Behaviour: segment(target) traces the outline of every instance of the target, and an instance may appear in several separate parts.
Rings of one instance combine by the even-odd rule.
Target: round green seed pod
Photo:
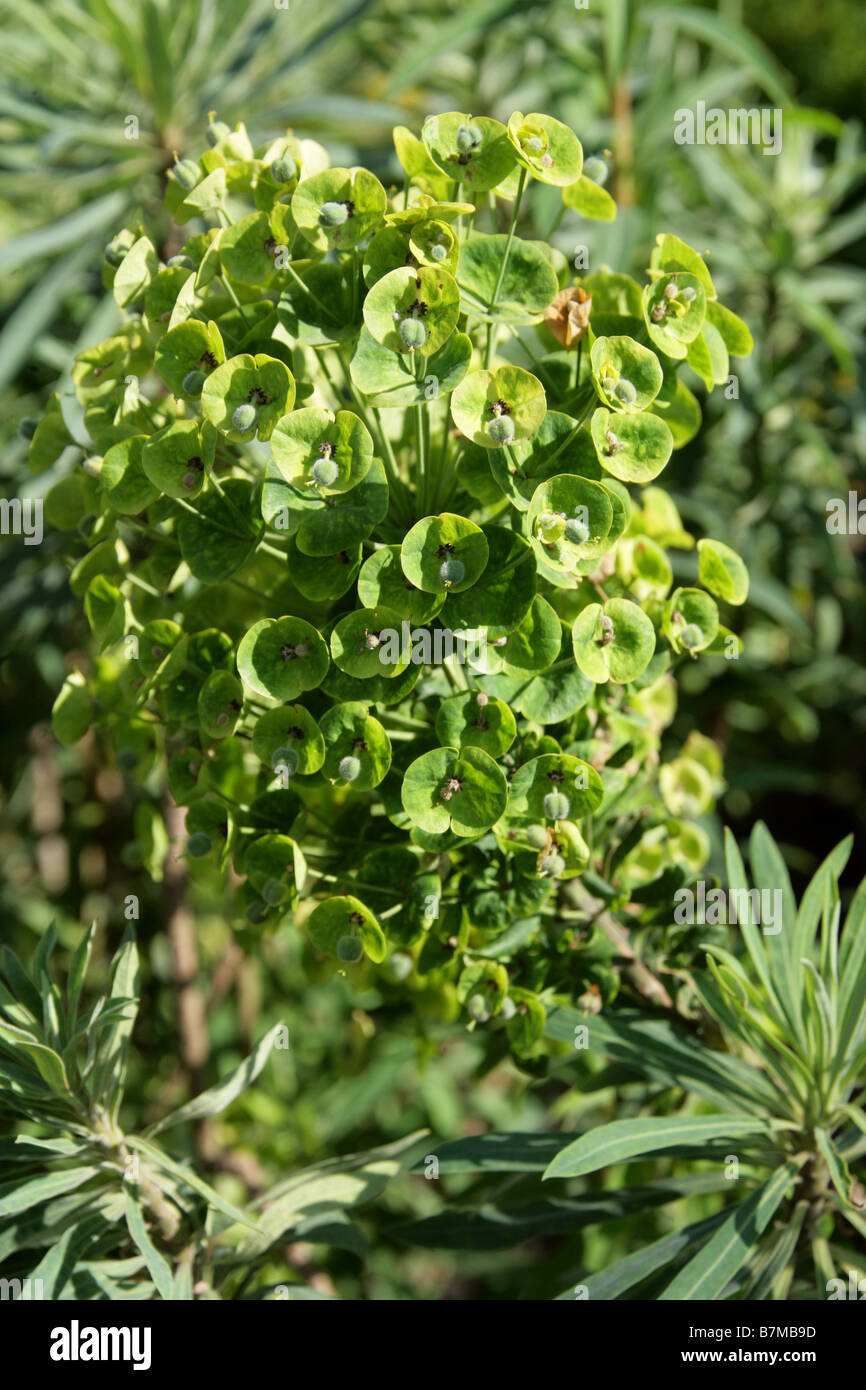
[[[433,259],[438,262],[444,261],[447,257],[447,248],[443,245],[437,243],[431,247],[430,254]]]
[[[632,382],[626,378],[621,378],[617,383],[614,389],[614,393],[616,397],[622,404],[629,405],[633,404],[637,398],[637,392]]]
[[[196,832],[187,839],[186,850],[189,857],[194,858],[204,857],[212,850],[212,841],[210,836],[203,832]]]
[[[110,241],[105,247],[103,252],[105,260],[113,267],[118,267],[124,258],[129,248],[125,247],[119,240],[115,238]]]
[[[299,764],[299,755],[295,749],[287,746],[280,746],[274,753],[272,757],[272,766],[275,771],[281,768],[285,767],[290,775],[295,772]]]
[[[277,879],[270,879],[265,882],[262,891],[262,897],[269,906],[277,906],[284,902],[288,894],[288,888],[283,882]]]
[[[222,140],[228,137],[231,133],[230,127],[223,121],[212,119],[209,123],[206,129],[206,136],[210,145],[215,146]]]
[[[606,161],[599,157],[595,156],[591,156],[584,162],[583,169],[583,174],[592,181],[600,185],[604,184],[608,176],[608,167]]]
[[[288,155],[284,155],[273,160],[268,169],[273,181],[279,184],[287,184],[291,182],[297,177],[298,171],[295,161]]]
[[[574,544],[583,544],[589,537],[589,528],[585,522],[577,518],[567,518],[565,525],[565,536],[567,540]]]
[[[345,781],[350,782],[356,780],[360,773],[361,769],[360,759],[352,755],[348,755],[340,760],[338,771],[340,775]]]
[[[348,217],[348,209],[343,202],[327,201],[320,206],[320,223],[325,226],[336,227],[345,223]]]
[[[251,429],[255,425],[257,414],[255,407],[250,403],[243,403],[234,410],[232,417],[232,424],[235,429],[240,432],[245,432]]]
[[[471,124],[461,124],[456,131],[455,144],[460,154],[471,154],[481,143],[484,135],[478,126]]]
[[[260,924],[266,920],[268,913],[268,906],[263,902],[252,901],[248,904],[245,910],[245,917],[247,921],[254,925]]]
[[[443,583],[447,585],[452,585],[461,582],[465,575],[465,567],[461,561],[456,559],[449,559],[444,561],[440,567],[439,574]]]
[[[528,827],[526,833],[526,837],[531,846],[537,849],[542,849],[546,847],[548,842],[548,834],[545,828],[540,825],[536,824]]]
[[[391,956],[387,964],[387,971],[392,980],[399,982],[405,980],[412,971],[414,963],[411,955],[405,952],[398,952]]]
[[[514,1017],[517,1011],[516,1005],[510,996],[506,996],[502,1003],[499,1012],[499,1016],[506,1021]]]
[[[513,420],[509,415],[503,414],[494,417],[487,426],[487,433],[497,446],[501,447],[512,442],[515,435],[515,428]]]
[[[339,938],[336,948],[336,952],[338,959],[347,964],[357,963],[363,955],[363,947],[357,937],[346,935]]]
[[[679,645],[689,650],[693,650],[699,648],[704,640],[704,633],[698,624],[690,623],[683,627],[678,636]]]
[[[564,820],[568,818],[570,811],[570,800],[562,793],[552,792],[545,795],[543,804],[545,816],[553,820]]]
[[[557,877],[562,874],[566,866],[564,858],[557,853],[552,853],[545,856],[542,860],[540,866],[540,870],[543,876],[553,878]]]
[[[314,462],[311,469],[311,477],[318,486],[330,486],[337,479],[339,472],[339,467],[331,457],[322,457]]]
[[[177,182],[185,189],[190,190],[196,186],[201,177],[201,171],[197,162],[189,159],[184,159],[175,163],[172,172]]]
[[[183,378],[182,386],[184,394],[192,398],[198,398],[201,394],[202,389],[205,379],[205,374],[201,371],[197,369],[192,369]]]
[[[478,1022],[484,1022],[490,1018],[490,1013],[485,998],[480,994],[476,993],[471,996],[467,1003],[467,1011],[472,1019]]]
[[[427,329],[422,320],[408,317],[399,322],[399,334],[406,347],[414,349],[423,347],[427,340]]]

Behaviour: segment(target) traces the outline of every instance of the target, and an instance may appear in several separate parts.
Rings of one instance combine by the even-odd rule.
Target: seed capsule
[[[110,241],[105,247],[103,253],[106,260],[112,267],[118,267],[126,254],[128,249],[116,238]]]
[[[411,317],[400,320],[399,329],[400,337],[407,348],[414,349],[423,347],[427,340],[427,329],[422,320]]]
[[[588,540],[590,532],[587,524],[578,518],[568,518],[565,524],[565,538],[573,544],[583,544]]]
[[[483,692],[479,692],[476,696],[476,703],[480,708],[486,707],[489,702],[489,696]]]
[[[431,247],[430,254],[433,259],[438,262],[443,262],[447,257],[447,249],[444,245],[437,243]]]
[[[291,775],[296,771],[299,764],[299,756],[296,750],[287,746],[282,746],[274,752],[271,760],[272,766],[275,772],[279,771],[284,768]]]
[[[679,645],[689,650],[693,650],[700,647],[704,641],[704,634],[700,626],[691,622],[685,626],[679,634]]]
[[[224,121],[217,120],[212,117],[206,129],[206,136],[210,145],[214,146],[231,134],[231,129]]]
[[[471,996],[467,1003],[467,1011],[472,1019],[478,1022],[486,1022],[490,1017],[490,1012],[487,1006],[487,1002],[481,994],[477,993]]]
[[[499,1012],[499,1016],[505,1020],[509,1020],[515,1016],[517,1011],[516,1006],[510,996],[506,996],[502,1003]]]
[[[632,382],[626,378],[621,378],[614,388],[614,393],[617,398],[622,404],[629,405],[633,404],[637,398],[637,392]]]
[[[232,417],[232,426],[239,432],[243,433],[248,431],[254,427],[257,416],[257,412],[254,406],[250,403],[243,403],[234,410]]]
[[[697,292],[693,286],[685,286],[680,292],[680,298],[688,303],[693,302],[697,296]]]
[[[501,414],[494,417],[487,425],[488,434],[497,446],[503,446],[512,442],[515,435],[515,428],[513,419],[507,414]]]
[[[562,874],[566,866],[564,858],[557,853],[552,853],[543,857],[539,867],[542,874],[546,877],[555,878]]]
[[[672,281],[665,286],[664,293],[668,299],[674,299],[677,295],[678,291],[676,283]]]
[[[340,760],[338,771],[340,775],[345,781],[350,782],[356,780],[361,771],[361,765],[360,760],[352,755],[348,755]]]
[[[552,792],[545,795],[543,804],[545,816],[553,820],[564,820],[568,818],[570,811],[570,802],[567,796],[559,792]]]
[[[592,181],[600,185],[604,185],[608,176],[608,167],[606,161],[596,156],[592,156],[585,161],[583,167],[583,174]]]
[[[388,973],[392,980],[399,982],[407,978],[412,971],[414,962],[410,954],[404,952],[398,952],[390,957],[387,966]]]
[[[184,394],[192,398],[197,398],[201,393],[205,378],[205,374],[197,369],[192,369],[183,377],[182,387]]]
[[[478,126],[471,124],[461,124],[456,132],[455,143],[460,154],[468,155],[478,148],[483,139],[483,134]]]
[[[320,212],[320,223],[325,226],[336,227],[345,223],[350,212],[343,202],[328,201],[321,205]]]
[[[348,964],[357,963],[363,955],[363,948],[360,941],[354,936],[346,935],[339,938],[336,949],[337,958]]]
[[[447,586],[453,585],[462,581],[465,575],[465,566],[460,560],[454,559],[447,559],[441,565],[439,571],[439,575],[442,582]]]
[[[189,190],[196,186],[200,179],[201,173],[198,163],[189,159],[185,159],[176,162],[172,170],[174,177],[182,188]]]
[[[277,879],[269,879],[264,885],[262,889],[262,897],[269,906],[277,906],[285,900],[288,895],[288,890],[286,885],[281,881]]]
[[[288,155],[284,155],[273,160],[267,169],[275,183],[282,184],[288,184],[296,178],[298,172],[296,162]]]
[[[313,481],[319,486],[329,486],[337,479],[339,472],[338,466],[331,457],[322,457],[313,463],[311,473]]]
[[[539,824],[535,824],[528,827],[526,833],[526,837],[529,843],[532,847],[540,850],[546,848],[548,841],[548,833],[546,829]]]
[[[254,901],[248,904],[244,914],[247,921],[254,925],[261,924],[267,918],[268,910],[266,903]]]

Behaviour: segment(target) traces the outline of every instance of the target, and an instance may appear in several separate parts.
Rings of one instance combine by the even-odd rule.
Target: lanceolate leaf
[[[643,1117],[632,1120],[615,1121],[584,1134],[555,1158],[545,1171],[544,1178],[579,1176],[627,1159],[677,1146],[694,1145],[698,1157],[701,1146],[719,1139],[748,1140],[771,1136],[773,1128],[773,1121],[745,1116],[699,1116],[678,1114],[670,1117]]]
[[[748,1258],[783,1200],[797,1173],[797,1163],[789,1162],[784,1165],[753,1195],[732,1210],[724,1223],[707,1244],[674,1279],[661,1295],[662,1300],[708,1300],[720,1298],[726,1286]]]
[[[276,1038],[280,1033],[283,1026],[278,1024],[263,1037],[249,1057],[221,1082],[202,1093],[152,1126],[147,1132],[150,1137],[177,1124],[220,1114],[231,1102],[254,1082],[270,1056]]]

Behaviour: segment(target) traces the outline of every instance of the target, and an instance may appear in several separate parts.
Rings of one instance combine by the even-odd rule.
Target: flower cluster
[[[586,161],[575,134],[547,115],[516,113],[508,123],[450,112],[393,133],[404,184],[389,190],[365,168],[333,168],[321,145],[287,134],[263,148],[213,119],[201,159],[182,158],[169,176],[166,208],[190,232],[182,251],[164,260],[144,227],[125,227],[106,248],[102,276],[125,321],[108,339],[78,356],[73,376],[83,414],[72,428],[56,399],[30,442],[31,468],[40,472],[78,443],[80,459],[47,493],[47,516],[72,536],[71,589],[82,597],[97,649],[92,671],[70,675],[54,707],[57,736],[73,742],[94,722],[110,730],[119,763],[148,793],[164,784],[187,810],[188,857],[230,865],[243,880],[236,905],[240,932],[272,930],[292,912],[317,948],[358,978],[379,967],[381,988],[410,987],[420,1015],[501,1021],[514,1053],[527,1062],[540,1050],[545,1000],[558,990],[601,1006],[619,986],[597,910],[648,915],[696,877],[709,852],[703,818],[722,785],[719,750],[697,732],[670,762],[660,761],[660,737],[675,715],[677,664],[737,657],[740,644],[719,607],[743,604],[749,586],[743,561],[721,540],[701,538],[691,585],[676,585],[669,551],[696,548],[658,479],[671,454],[699,431],[700,405],[678,373],[685,366],[711,390],[752,342],[744,323],[720,304],[704,258],[671,233],[652,246],[646,284],[602,268],[575,283],[564,255],[534,237],[517,235],[524,192],[534,178],[558,188],[567,207],[588,216],[613,216],[603,160]],[[471,656],[429,667],[380,635],[412,624],[446,628]],[[160,842],[149,802],[139,848]]]

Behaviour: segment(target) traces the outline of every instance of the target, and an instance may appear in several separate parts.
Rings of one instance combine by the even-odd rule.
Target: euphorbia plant
[[[615,211],[573,132],[546,115],[515,113],[508,124],[451,112],[394,135],[404,186],[388,190],[368,170],[332,168],[321,146],[288,135],[255,153],[243,133],[212,125],[207,152],[178,162],[166,197],[169,210],[191,233],[182,252],[162,265],[145,229],[127,226],[106,248],[103,275],[126,319],[109,339],[80,355],[73,373],[84,420],[75,430],[87,457],[49,492],[48,518],[80,535],[70,584],[82,596],[100,653],[89,679],[71,675],[54,710],[58,737],[75,741],[94,720],[110,730],[122,767],[187,807],[188,857],[214,856],[243,878],[236,917],[249,938],[295,914],[314,944],[354,977],[413,992],[420,1015],[503,1020],[507,1044],[524,1059],[543,1048],[544,994],[566,989],[594,1010],[617,991],[604,931],[573,932],[585,887],[614,914],[665,898],[704,864],[709,842],[699,823],[722,783],[718,749],[697,733],[671,762],[660,762],[660,736],[675,711],[678,663],[737,656],[739,639],[722,623],[748,593],[744,563],[719,539],[699,540],[699,585],[677,587],[668,550],[695,546],[658,479],[671,453],[699,430],[699,403],[677,373],[688,366],[710,389],[727,378],[729,353],[750,350],[746,326],[719,303],[705,260],[671,233],[657,237],[644,285],[602,267],[575,282],[565,257],[533,236],[518,236],[523,196],[532,179],[556,186],[569,206],[598,217]],[[31,467],[42,470],[73,440],[56,400],[31,442]]]

